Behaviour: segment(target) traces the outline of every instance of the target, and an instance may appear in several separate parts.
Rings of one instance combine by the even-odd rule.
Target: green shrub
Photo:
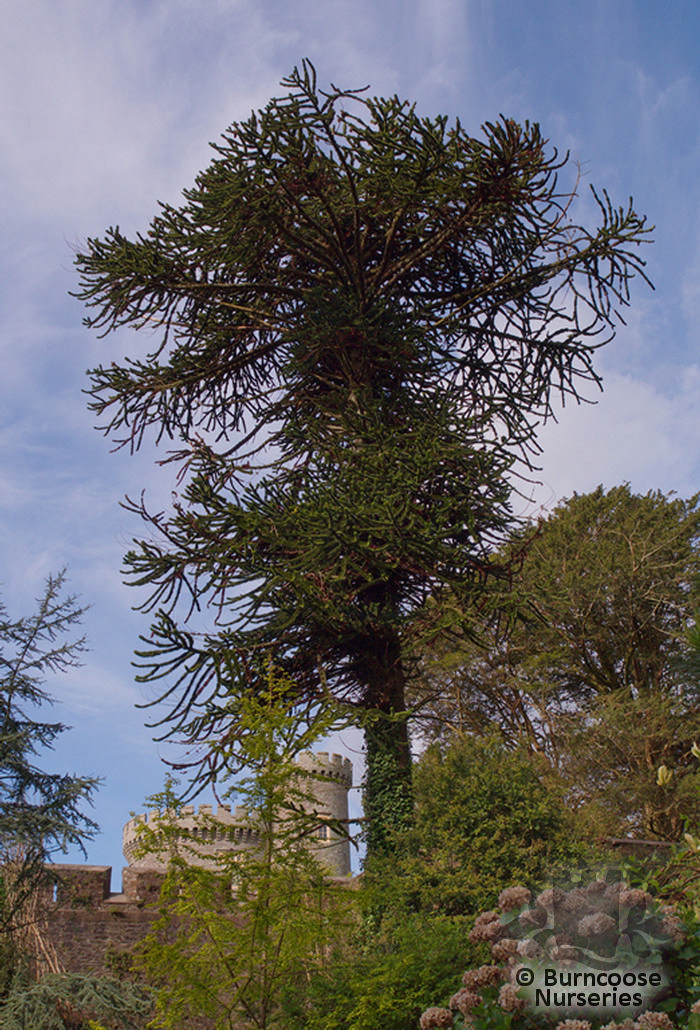
[[[77,974],[51,974],[31,986],[17,987],[10,992],[0,1010],[0,1026],[5,1030],[61,1030],[77,1028],[86,1029],[92,1021],[103,1024],[113,1030],[143,1030],[152,1014],[151,994],[145,989],[128,982],[120,982],[111,978]]]
[[[556,864],[575,862],[587,849],[576,837],[575,826],[558,793],[539,774],[528,755],[509,752],[497,741],[460,738],[445,746],[432,745],[414,766],[415,808],[412,828],[396,837],[391,855],[374,858],[364,871],[362,887],[357,894],[360,928],[355,939],[331,956],[324,969],[286,999],[287,1026],[294,1030],[416,1030],[421,1013],[431,1005],[447,1004],[465,967],[488,959],[488,948],[467,938],[477,911],[494,905],[502,889],[514,882],[532,883],[549,875]]]
[[[416,1030],[421,1012],[436,998],[448,998],[454,991],[454,985],[470,956],[481,954],[481,949],[469,943],[467,936],[471,921],[463,917],[434,916],[415,914],[392,920],[385,916],[379,930],[370,932],[365,924],[361,937],[341,955],[336,954],[323,972],[314,977],[305,990],[297,990],[286,1000],[287,1028],[293,1030]]]
[[[471,915],[494,904],[501,890],[513,883],[535,884],[549,877],[556,867],[572,865],[592,857],[590,845],[578,837],[574,815],[564,806],[559,788],[542,775],[528,753],[508,751],[499,740],[459,737],[446,745],[431,745],[414,766],[415,805],[414,826],[401,837],[395,854],[385,861],[377,861],[367,871],[369,885],[376,883],[377,895],[386,907],[455,915]]]

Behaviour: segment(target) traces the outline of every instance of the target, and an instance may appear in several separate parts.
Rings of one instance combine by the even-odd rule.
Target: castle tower
[[[311,853],[327,868],[329,875],[336,877],[350,876],[350,843],[339,830],[338,823],[348,829],[348,792],[352,784],[352,761],[335,754],[308,752],[299,756],[298,765],[306,773],[300,787],[314,797],[305,806],[318,817],[318,825],[310,844]],[[183,856],[194,864],[215,870],[218,856],[223,852],[253,850],[259,845],[258,831],[246,808],[241,806],[219,805],[215,812],[211,804],[201,804],[197,813],[193,805],[185,805],[174,826],[181,829]],[[129,819],[123,829],[123,853],[131,870],[165,872],[169,856],[165,851],[139,856],[144,825],[156,831],[163,817],[158,809]]]
[[[237,805],[232,813],[230,805],[220,805],[215,808],[210,804],[200,804],[198,813],[193,805],[184,805],[180,815],[174,822],[182,841],[182,855],[194,864],[214,870],[217,864],[217,858],[222,852],[256,848],[258,835],[249,818],[246,808]],[[130,819],[123,828],[123,853],[130,867],[161,872],[167,871],[168,853],[153,851],[141,856],[140,851],[143,846],[143,825],[157,832],[163,817],[159,809],[155,809]]]
[[[350,858],[350,844],[347,836],[348,826],[348,792],[352,785],[352,761],[336,754],[303,752],[297,760],[297,764],[304,770],[309,772],[309,777],[304,779],[304,788],[317,799],[312,809],[317,812],[320,822],[317,835],[312,846],[312,852],[319,861],[327,867],[333,876],[349,876],[351,871]],[[331,821],[341,824],[343,832],[336,826],[331,825]],[[323,822],[324,817],[328,819],[328,823]]]

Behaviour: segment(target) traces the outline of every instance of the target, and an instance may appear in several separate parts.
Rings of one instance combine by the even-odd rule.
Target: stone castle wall
[[[177,818],[156,810],[141,814],[126,823],[123,833],[123,853],[129,863],[164,871],[167,866],[167,854],[152,853],[146,856],[141,855],[144,828],[158,829],[158,824],[166,818],[171,828],[180,828],[188,851],[192,848],[197,852],[190,859],[197,865],[214,868],[218,856],[224,852],[247,850],[255,850],[259,842],[259,833],[247,810],[241,806],[220,805],[215,809],[211,804],[201,804],[197,813],[193,805],[184,806]],[[352,784],[352,762],[339,755],[320,752],[300,754],[296,763],[307,775],[300,778],[299,789],[314,797],[304,807],[319,818],[313,836],[309,838],[311,852],[332,876],[348,876],[351,870],[349,841],[340,826],[347,830],[348,814],[348,792]]]
[[[130,952],[146,935],[158,916],[156,905],[167,866],[160,856],[138,857],[139,826],[146,824],[156,827],[162,813],[155,811],[131,820],[124,827],[123,850],[129,864],[122,872],[122,889],[118,894],[111,891],[111,866],[58,864],[47,867],[49,878],[40,908],[45,914],[37,939],[37,970],[39,974],[56,969],[68,972],[111,973],[128,958]],[[306,785],[316,797],[309,809],[318,815],[318,835],[311,839],[310,848],[332,877],[350,877],[350,845],[329,822],[333,820],[348,824],[348,793],[352,780],[352,762],[339,756],[322,753],[300,756],[299,764],[309,775]],[[223,851],[255,849],[259,837],[246,809],[239,806],[232,811],[230,806],[200,805],[196,814],[193,806],[185,806],[177,822],[189,839],[196,843],[197,856],[192,859],[199,865],[213,866],[216,855]]]
[[[47,867],[49,879],[40,909],[45,915],[39,928],[36,949],[36,971],[38,975],[55,970],[71,972],[106,974],[115,972],[122,956],[128,958],[130,952],[147,934],[158,915],[154,904],[158,899],[164,875],[153,871],[125,869],[123,875],[122,893],[111,893],[111,866],[56,864]]]

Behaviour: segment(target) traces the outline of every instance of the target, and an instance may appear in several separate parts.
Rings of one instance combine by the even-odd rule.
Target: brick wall
[[[41,938],[44,946],[37,956],[37,972],[41,974],[54,960],[64,972],[114,973],[114,963],[120,955],[125,956],[148,932],[158,914],[155,907],[164,875],[151,870],[125,869],[123,873],[123,892],[111,893],[111,868],[104,866],[54,865],[48,867],[49,881],[45,891],[42,907],[45,913],[41,928]]]

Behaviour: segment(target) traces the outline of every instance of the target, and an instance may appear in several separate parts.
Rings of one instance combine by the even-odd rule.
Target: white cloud
[[[65,717],[70,722],[71,712],[81,716],[86,715],[97,715],[101,718],[109,718],[112,734],[118,724],[124,723],[128,725],[134,721],[133,706],[143,701],[143,696],[139,688],[134,683],[106,668],[98,662],[91,660],[81,667],[74,669],[56,681],[53,691],[69,714]],[[141,723],[141,716],[136,716],[137,721]],[[64,718],[61,712],[59,717]]]
[[[18,205],[34,217],[59,222],[67,233],[98,228],[85,214],[102,219],[108,207],[114,215],[136,215],[153,207],[154,195],[173,200],[207,158],[207,140],[217,137],[234,117],[244,116],[266,98],[278,77],[273,54],[283,38],[257,4],[215,5],[206,4],[105,2],[90,4],[77,0],[65,0],[60,4],[38,2],[12,5],[4,18],[0,89],[0,139],[6,184],[3,194],[10,217]],[[76,225],[76,212],[81,212],[82,226]]]
[[[588,492],[601,483],[608,488],[627,481],[637,493],[659,489],[689,496],[700,488],[700,410],[695,402],[700,386],[700,367],[690,364],[684,370],[672,394],[659,391],[652,383],[625,374],[611,373],[604,378],[604,394],[596,405],[569,406],[540,432],[539,438],[543,451],[538,462],[543,471],[535,476],[541,482],[533,491],[535,502],[549,507],[572,492]]]

